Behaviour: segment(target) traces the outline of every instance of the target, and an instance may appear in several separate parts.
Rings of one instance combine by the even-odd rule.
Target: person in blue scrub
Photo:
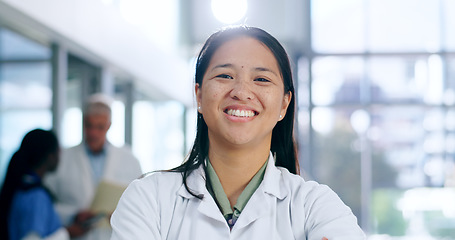
[[[34,129],[26,134],[23,139],[19,149],[15,152],[10,161],[4,183],[1,190],[0,197],[0,239],[20,240],[21,239],[44,239],[53,240],[68,239],[72,236],[78,236],[84,234],[89,228],[76,218],[72,225],[67,227],[63,227],[53,205],[52,197],[43,186],[41,180],[44,175],[55,170],[59,162],[59,152],[60,150],[58,140],[53,132],[40,129]]]

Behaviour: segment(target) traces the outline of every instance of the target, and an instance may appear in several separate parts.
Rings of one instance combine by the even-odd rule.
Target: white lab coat
[[[69,240],[70,238],[69,234],[65,228],[63,227],[60,228],[50,235],[44,238],[42,238],[37,234],[33,232],[27,235],[23,238],[20,240]]]
[[[95,194],[97,186],[93,177],[93,172],[84,145],[79,145],[62,151],[60,162],[57,171],[52,174],[48,174],[44,180],[44,184],[46,185],[56,198],[56,209],[64,225],[70,224],[75,216],[79,211],[89,209]],[[106,160],[102,179],[110,182],[127,186],[133,180],[141,176],[142,172],[138,160],[133,155],[129,149],[125,147],[119,148],[108,143],[106,146]],[[76,239],[81,240],[100,240],[109,239],[112,231],[110,227],[93,228],[88,234]]]
[[[357,220],[352,212],[330,188],[312,181],[305,182],[301,177],[290,173],[286,169],[274,166],[275,160],[270,156],[268,165],[262,183],[251,197],[231,231],[216,203],[206,188],[205,174],[202,166],[193,172],[188,178],[188,187],[198,193],[204,194],[204,198],[200,200],[187,192],[182,182],[181,173],[165,172],[156,172],[144,178],[133,181],[124,193],[111,219],[111,225],[113,229],[111,240],[154,240],[163,239],[175,240],[214,239],[218,240],[227,239],[244,240],[261,239],[277,239],[321,240],[324,236],[331,240],[356,240],[365,239],[365,235],[358,225]]]

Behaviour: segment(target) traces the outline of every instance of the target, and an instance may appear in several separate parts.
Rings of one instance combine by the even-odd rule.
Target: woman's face
[[[206,71],[201,86],[196,85],[196,95],[199,107],[198,111],[202,114],[208,127],[208,134],[210,143],[227,144],[231,146],[266,144],[263,147],[269,147],[273,128],[279,120],[283,119],[292,96],[290,92],[285,94],[283,82],[278,64],[272,52],[262,43],[251,37],[242,36],[233,39],[220,46],[214,54]]]

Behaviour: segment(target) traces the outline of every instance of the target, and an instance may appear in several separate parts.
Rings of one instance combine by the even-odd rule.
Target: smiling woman
[[[277,62],[268,48],[252,37],[240,37],[223,44],[214,54],[205,74],[201,86],[197,82],[195,90],[200,112],[208,126],[208,133],[211,147],[214,153],[222,151],[231,152],[229,148],[235,148],[240,145],[246,152],[238,152],[241,157],[236,158],[241,166],[245,164],[242,159],[261,154],[263,159],[267,159],[271,143],[272,131],[276,124],[285,114],[292,97],[291,91],[284,93],[284,85]],[[263,166],[264,161],[256,163]],[[254,168],[259,169],[259,165]]]
[[[258,28],[240,26],[223,29],[212,35],[206,42],[197,58],[195,81],[195,92],[198,105],[197,134],[192,150],[184,163],[175,169],[153,173],[133,182],[124,193],[112,217],[113,239],[288,239],[314,240],[329,239],[348,240],[366,239],[351,211],[329,187],[300,178],[293,132],[295,102],[293,81],[288,57],[283,47],[273,36]]]

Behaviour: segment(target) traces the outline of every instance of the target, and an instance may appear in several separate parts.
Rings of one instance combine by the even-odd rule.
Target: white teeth
[[[238,110],[229,109],[227,112],[228,115],[239,117],[253,117],[255,115],[253,111],[245,110],[240,110],[236,109]]]

